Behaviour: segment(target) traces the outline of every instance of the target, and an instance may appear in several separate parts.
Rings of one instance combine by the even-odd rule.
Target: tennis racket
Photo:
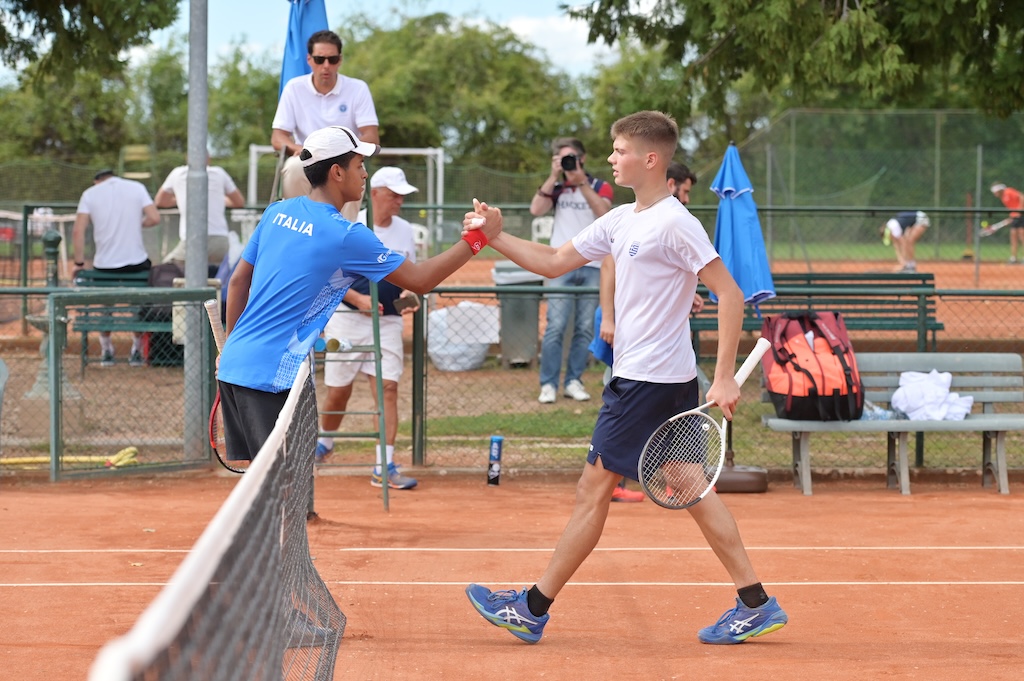
[[[1013,218],[1008,218],[989,226],[987,222],[981,222],[982,228],[979,233],[981,237],[987,237],[992,235],[1007,225],[1012,222]]]
[[[638,478],[644,491],[656,504],[669,509],[683,509],[695,505],[713,488],[721,472],[725,458],[727,421],[716,422],[705,410],[716,403],[712,400],[697,408],[677,415],[663,423],[649,438],[640,455],[638,467]],[[761,337],[734,377],[741,387],[772,343]]]
[[[249,461],[229,461],[226,456],[226,448],[222,412],[220,406],[221,398],[219,387],[209,416],[208,427],[210,444],[220,464],[228,470],[237,473],[245,473],[243,465],[247,465]],[[212,328],[217,348],[219,354],[223,347],[225,340],[224,330],[220,310],[220,302],[214,298],[203,302]]]

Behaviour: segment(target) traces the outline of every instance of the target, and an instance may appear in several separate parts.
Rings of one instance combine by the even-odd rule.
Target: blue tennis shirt
[[[218,378],[224,382],[267,392],[289,390],[300,366],[356,276],[379,281],[399,267],[406,258],[385,247],[368,227],[347,221],[334,206],[314,201],[307,197],[298,197],[269,205],[240,257],[255,267],[246,307],[232,330],[221,355]]]

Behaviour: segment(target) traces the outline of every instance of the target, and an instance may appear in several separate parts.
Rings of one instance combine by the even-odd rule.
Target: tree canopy
[[[687,81],[699,87],[683,92],[698,92],[708,106],[722,105],[730,89],[743,75],[750,75],[767,90],[790,89],[804,102],[846,88],[856,89],[872,100],[916,106],[915,98],[929,93],[952,74],[958,74],[971,105],[987,113],[1005,116],[1024,107],[1024,13],[1016,3],[993,0],[939,0],[911,3],[892,0],[765,0],[755,3],[744,0],[655,0],[641,9],[635,0],[598,0],[579,7],[562,6],[573,17],[585,20],[590,25],[590,40],[613,44],[621,37],[633,38],[649,46],[664,44],[666,59],[686,65]]]
[[[120,55],[128,48],[148,44],[151,32],[171,25],[178,16],[178,0],[123,0],[99,2],[95,0],[0,0],[0,62],[13,68],[35,62],[38,77],[54,76],[65,81],[72,80],[77,69],[86,69],[105,76],[121,72],[125,65]]]
[[[521,170],[525,160],[530,171],[553,137],[580,133],[583,105],[571,78],[555,70],[544,55],[503,26],[472,23],[441,13],[420,17],[405,17],[397,28],[386,28],[366,17],[345,24],[354,35],[345,40],[343,71],[370,83],[381,125],[381,138],[384,145],[400,147],[444,147],[453,157],[505,170]]]

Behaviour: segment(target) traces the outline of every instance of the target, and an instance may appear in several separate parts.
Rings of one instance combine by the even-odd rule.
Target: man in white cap
[[[383,486],[385,478],[390,489],[411,489],[417,485],[417,479],[402,475],[394,461],[394,449],[398,426],[398,387],[404,364],[403,315],[413,313],[419,306],[417,295],[385,280],[378,284],[378,302],[383,390],[387,476],[381,473],[379,444],[370,483],[375,486]],[[369,182],[374,233],[387,248],[413,262],[417,261],[413,226],[399,215],[405,196],[417,191],[408,181],[401,168],[389,166],[376,171]],[[316,460],[321,463],[333,451],[333,432],[338,431],[350,398],[354,381],[359,373],[367,375],[372,395],[377,396],[374,356],[370,353],[327,353],[323,378],[328,390],[321,414],[321,431],[329,434],[319,438],[316,450]],[[346,339],[354,345],[373,345],[372,306],[368,279],[358,276],[343,298],[342,304],[328,322],[324,333],[327,338]],[[360,222],[366,223],[366,210],[360,213]]]
[[[1019,191],[1002,183],[996,182],[991,187],[991,191],[1002,202],[1004,206],[1012,211],[1006,223],[1010,230],[1010,246],[1011,252],[1009,260],[1011,264],[1022,262],[1018,257],[1018,250],[1020,245],[1024,244],[1024,218],[1019,211],[1024,210],[1024,195]]]
[[[269,205],[247,244],[229,283],[226,310],[227,340],[220,356],[218,374],[228,457],[233,460],[251,460],[269,436],[300,367],[355,278],[361,275],[379,282],[384,279],[400,288],[426,293],[471,259],[500,228],[486,225],[466,231],[460,243],[419,264],[384,246],[373,232],[360,223],[347,221],[339,211],[346,202],[361,201],[367,175],[363,158],[379,153],[379,145],[363,142],[349,128],[334,126],[314,131],[306,139],[299,157],[312,188],[309,194]]]

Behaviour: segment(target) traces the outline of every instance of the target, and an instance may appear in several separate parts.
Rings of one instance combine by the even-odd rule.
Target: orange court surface
[[[336,679],[832,679],[1018,679],[1024,663],[1017,606],[1024,596],[1024,498],[1015,475],[1009,497],[971,482],[914,482],[911,496],[902,496],[877,479],[815,481],[814,496],[804,497],[787,482],[773,482],[766,494],[726,494],[760,578],[790,615],[788,627],[736,646],[707,646],[697,642],[696,630],[715,621],[732,604],[736,592],[687,513],[664,510],[651,502],[612,505],[602,541],[556,600],[543,640],[532,646],[485,622],[471,607],[463,591],[473,581],[495,588],[524,588],[539,578],[571,510],[575,475],[503,477],[500,487],[487,486],[482,471],[475,475],[427,473],[416,490],[391,492],[389,513],[365,474],[319,475],[315,482],[317,518],[309,522],[311,550],[317,567],[348,619],[336,666]],[[0,476],[0,678],[21,681],[84,679],[101,644],[125,632],[164,585],[238,479],[212,470],[181,474],[58,482]]]

